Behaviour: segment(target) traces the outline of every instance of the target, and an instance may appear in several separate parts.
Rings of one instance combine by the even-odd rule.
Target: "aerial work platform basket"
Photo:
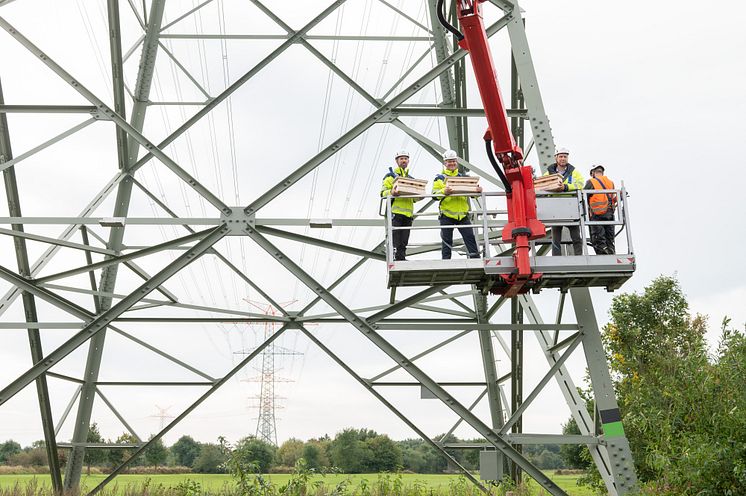
[[[530,283],[527,288],[537,292],[545,288],[556,288],[565,291],[573,287],[603,287],[610,291],[617,289],[634,274],[635,260],[630,230],[627,191],[623,188],[612,190],[580,190],[568,193],[546,193],[537,191],[537,212],[539,220],[547,226],[547,237],[531,242],[531,266],[534,272],[543,274],[539,279]],[[473,229],[480,249],[480,258],[467,258],[458,252],[464,249],[463,241],[454,235],[453,259],[440,259],[441,240],[438,234],[441,228],[437,218],[437,202],[430,208],[416,214],[412,227],[397,227],[392,225],[390,215],[386,215],[388,287],[468,284],[477,286],[486,291],[502,294],[508,289],[502,275],[516,272],[511,244],[502,244],[501,231],[507,221],[506,196],[503,192],[484,192],[478,195],[462,195],[471,197],[470,224],[456,227]],[[593,220],[589,217],[588,197],[596,193],[614,194],[618,200],[613,220]],[[595,254],[589,245],[590,237],[587,230],[596,226],[613,226],[616,242],[616,254]],[[407,261],[394,261],[393,234],[395,230],[410,230],[410,240],[407,251]],[[578,228],[582,242],[582,254],[574,255],[568,229],[563,227]],[[552,255],[552,228],[562,228],[561,255]],[[421,198],[441,199],[439,195],[417,195]],[[390,213],[392,196],[384,200]]]

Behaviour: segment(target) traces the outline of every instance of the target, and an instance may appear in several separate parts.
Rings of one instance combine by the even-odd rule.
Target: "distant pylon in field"
[[[151,417],[160,419],[160,430],[162,431],[166,424],[166,419],[172,419],[176,416],[168,414],[168,410],[172,407],[170,406],[163,408],[158,405],[154,405],[158,411],[158,413],[149,416]]]
[[[280,408],[276,401],[282,398],[275,394],[275,382],[293,382],[289,379],[281,378],[276,375],[275,356],[280,355],[302,355],[302,353],[280,347],[271,342],[261,354],[262,364],[260,376],[248,380],[261,383],[259,397],[259,413],[255,436],[260,439],[277,447],[276,416],[276,410]],[[266,315],[273,316],[280,315],[272,305],[252,301],[248,299],[243,299],[248,303],[258,309]],[[276,322],[264,322],[264,340],[268,339],[276,330]],[[280,304],[284,307],[292,302]],[[241,350],[242,354],[247,352]]]

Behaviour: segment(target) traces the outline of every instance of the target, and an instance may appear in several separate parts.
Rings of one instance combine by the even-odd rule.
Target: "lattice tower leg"
[[[143,47],[136,88],[136,102],[132,111],[132,124],[138,132],[143,129],[146,109],[155,66],[158,44],[158,32],[162,23],[165,0],[154,0],[151,5],[148,27]],[[90,343],[77,415],[73,435],[73,443],[86,443],[95,395],[95,389],[99,374],[106,335],[105,329],[91,339]],[[70,492],[79,486],[85,455],[85,447],[78,445],[72,448],[66,469],[65,490]],[[127,177],[119,184],[113,217],[126,217],[129,210],[133,181],[131,177]],[[101,291],[113,293],[119,265],[112,265],[103,271],[100,285]],[[115,227],[111,231],[107,248],[118,252],[123,246],[124,229]],[[137,161],[138,143],[132,138],[127,148],[129,165]],[[112,298],[102,297],[97,312],[107,311],[112,305]]]
[[[62,493],[62,482],[61,471],[57,451],[56,439],[47,383],[46,376],[42,375],[36,381],[36,385],[42,423],[53,491],[57,494]],[[14,166],[3,171],[9,214],[13,216],[22,216],[18,187]],[[0,164],[13,159],[6,114],[0,114]],[[14,245],[19,274],[26,277],[30,276],[31,272],[25,238],[14,238]],[[37,363],[43,360],[43,351],[39,329],[28,328],[28,336],[32,360]],[[38,317],[35,298],[31,293],[23,292],[22,297],[26,322],[37,323]],[[23,231],[23,225],[12,225],[13,230]],[[2,87],[0,83],[0,105],[4,104]]]
[[[617,494],[622,496],[637,490],[637,479],[629,443],[625,435],[601,338],[593,308],[589,288],[573,288],[570,292],[577,321],[583,332],[583,347],[590,375],[594,396],[595,404],[600,414],[602,424],[603,436],[610,461],[610,468]]]

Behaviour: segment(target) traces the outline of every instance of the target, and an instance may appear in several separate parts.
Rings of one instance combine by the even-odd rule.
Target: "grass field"
[[[202,489],[208,491],[217,491],[226,484],[233,485],[233,481],[229,475],[209,474],[175,474],[163,475],[121,475],[107,487],[111,490],[116,483],[118,493],[128,486],[142,486],[149,478],[151,487],[161,485],[165,487],[173,487],[188,479],[199,483]],[[458,480],[459,476],[449,475],[419,474],[401,474],[402,482],[407,486],[416,484],[430,488],[447,488],[451,482]],[[356,474],[352,475],[338,474],[332,474],[325,476],[314,476],[313,481],[322,480],[327,486],[333,486],[349,478],[350,487],[358,487],[364,479],[370,486],[378,480],[380,474]],[[547,473],[556,483],[571,496],[594,496],[590,490],[576,485],[578,475],[556,475],[551,470]],[[0,489],[10,489],[17,483],[23,488],[35,479],[39,485],[49,486],[49,477],[45,475],[0,475]],[[91,475],[82,479],[82,484],[89,489],[94,487],[105,478],[105,475]],[[265,476],[275,485],[280,486],[288,482],[291,476],[283,474],[274,474]],[[543,493],[534,483],[532,493],[537,496]]]

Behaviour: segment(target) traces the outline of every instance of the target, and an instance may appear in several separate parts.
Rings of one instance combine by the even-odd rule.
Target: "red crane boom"
[[[537,219],[532,167],[523,165],[523,153],[512,136],[506,111],[502,98],[481,13],[481,3],[486,0],[457,0],[457,14],[463,33],[447,23],[442,10],[443,0],[439,0],[438,17],[444,26],[459,38],[459,46],[470,53],[477,84],[488,123],[485,138],[489,155],[493,152],[497,160],[490,156],[492,164],[505,186],[507,195],[508,221],[502,231],[503,243],[513,243],[515,247],[513,256],[517,272],[502,276],[508,288],[503,292],[507,297],[528,291],[527,283],[538,280],[542,274],[534,272],[530,263],[529,241],[545,237],[546,227]]]

